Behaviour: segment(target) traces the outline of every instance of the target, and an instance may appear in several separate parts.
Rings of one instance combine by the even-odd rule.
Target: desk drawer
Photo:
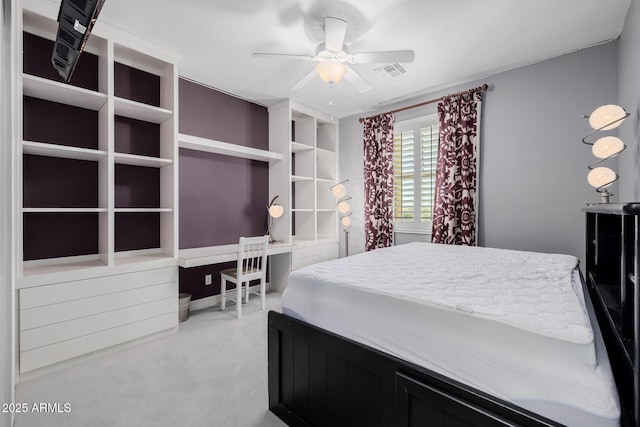
[[[292,253],[291,268],[294,271],[307,265],[313,264],[338,258],[338,243],[323,243],[316,246],[307,246],[302,248],[298,248]]]

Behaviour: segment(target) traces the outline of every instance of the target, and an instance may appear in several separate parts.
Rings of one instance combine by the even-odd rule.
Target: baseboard
[[[220,304],[221,298],[219,294],[194,300],[191,301],[189,307],[189,311],[194,311],[215,306]],[[253,291],[260,286],[258,284],[250,286],[250,288]],[[267,293],[270,288],[270,283],[267,281],[266,286]]]
[[[220,295],[211,296],[191,301],[189,307],[189,311],[193,311],[202,309],[214,306],[220,304]]]

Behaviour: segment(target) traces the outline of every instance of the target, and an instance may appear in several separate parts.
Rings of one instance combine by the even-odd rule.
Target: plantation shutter
[[[423,222],[432,220],[434,194],[438,148],[438,126],[431,125],[421,129],[420,159],[421,163],[420,188],[420,220]]]
[[[415,169],[415,159],[414,138],[413,131],[398,132],[394,136],[394,220],[401,221],[413,221],[415,208],[415,187],[414,183]]]
[[[404,122],[396,123],[394,137],[394,221],[401,229],[429,231],[433,212],[433,206],[438,147],[438,133],[439,129],[437,115],[432,115]]]

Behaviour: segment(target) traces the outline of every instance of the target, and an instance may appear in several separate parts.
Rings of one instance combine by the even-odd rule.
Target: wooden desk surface
[[[185,249],[179,250],[179,266],[187,268],[220,263],[233,261],[237,260],[239,244],[230,244],[228,245],[221,245],[205,247]],[[267,251],[267,255],[274,255],[293,251],[296,245],[288,243],[276,242],[278,243],[270,243]]]

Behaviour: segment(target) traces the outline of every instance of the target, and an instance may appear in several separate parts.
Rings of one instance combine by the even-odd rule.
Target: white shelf
[[[316,181],[320,183],[322,183],[335,184],[337,181],[333,179],[319,178],[317,178]]]
[[[299,209],[295,208],[290,210],[293,212],[308,212],[310,213],[314,211],[314,209],[309,208]]]
[[[107,266],[106,264],[98,258],[98,255],[88,255],[90,256],[71,257],[39,260],[35,261],[25,261],[24,271],[23,275],[28,276],[43,275],[55,273],[70,273],[79,270],[90,269]]]
[[[313,147],[308,145],[299,143],[292,141],[291,144],[291,152],[294,153],[305,151],[313,150]]]
[[[114,211],[116,213],[154,213],[169,212],[173,212],[173,209],[169,208],[115,208]]]
[[[179,147],[189,149],[237,157],[254,160],[269,162],[282,160],[283,156],[281,154],[249,147],[213,140],[195,136],[183,134],[179,134]]]
[[[317,209],[317,213],[318,212],[335,213],[336,212],[336,208],[321,208]]]
[[[318,155],[324,154],[331,155],[335,155],[335,151],[322,148],[318,148],[320,147],[316,148]]]
[[[89,90],[27,74],[23,74],[23,93],[24,95],[46,100],[78,107],[96,111],[100,109],[105,103],[107,99],[106,95],[102,93]]]
[[[22,146],[24,154],[38,155],[43,156],[90,161],[99,161],[107,157],[107,151],[91,149],[68,146],[30,141],[23,141]]]
[[[295,175],[291,175],[291,180],[292,182],[307,181],[312,181],[313,179],[312,177],[308,177]]]
[[[114,153],[114,160],[116,164],[122,164],[139,166],[159,168],[170,165],[174,162],[169,159],[160,158],[122,153]]]
[[[23,213],[94,213],[107,212],[107,208],[22,208]]]
[[[165,122],[173,117],[173,112],[169,110],[118,97],[114,97],[114,103],[115,115],[121,116],[144,121],[159,124]]]

